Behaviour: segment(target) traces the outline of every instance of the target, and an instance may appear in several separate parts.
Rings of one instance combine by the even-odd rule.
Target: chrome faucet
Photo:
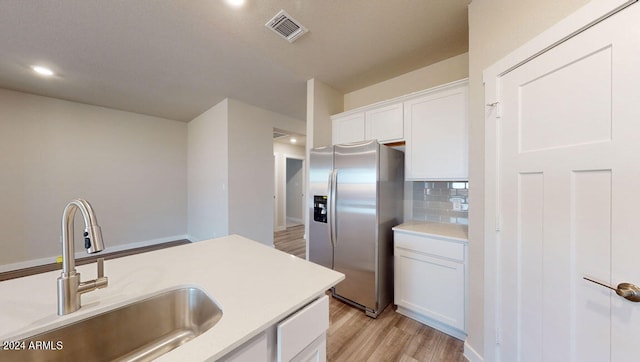
[[[96,217],[91,206],[86,200],[80,199],[76,199],[67,204],[63,212],[62,219],[62,234],[61,238],[62,246],[63,270],[61,275],[57,280],[57,287],[58,315],[63,315],[71,313],[78,310],[81,306],[81,294],[100,288],[105,288],[108,284],[108,278],[104,276],[104,259],[98,259],[97,263],[98,271],[97,279],[81,282],[80,277],[80,273],[77,273],[75,268],[74,247],[74,217],[77,209],[81,211],[85,226],[84,235],[84,246],[88,253],[94,253],[102,251],[104,247],[101,230],[97,223]]]

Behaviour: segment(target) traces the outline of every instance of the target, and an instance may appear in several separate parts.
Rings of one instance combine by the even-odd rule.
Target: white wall
[[[419,91],[468,77],[469,67],[469,58],[468,53],[464,53],[416,70],[382,82],[348,93],[344,95],[344,111],[345,111]]]
[[[484,354],[483,340],[484,318],[484,292],[483,288],[484,280],[483,274],[484,268],[484,217],[483,213],[484,205],[483,191],[484,187],[484,92],[481,71],[588,2],[588,0],[473,0],[469,7],[469,33],[470,123],[470,132],[469,163],[470,167],[469,218],[469,264],[469,323],[466,347],[475,351],[475,355],[480,356]],[[494,334],[488,333],[489,338]]]
[[[327,146],[331,145],[332,129],[330,116],[334,114],[343,112],[344,108],[344,98],[343,94],[318,80],[314,79],[307,80],[307,118],[306,122],[307,132],[307,150],[318,147]]]
[[[132,243],[138,245],[185,238],[187,221],[186,168],[187,125],[181,122],[0,89],[0,238],[2,245],[0,256],[0,271],[52,262],[62,253],[59,241],[62,211],[66,204],[74,198],[86,198],[93,206],[102,229],[107,251],[121,249]],[[78,230],[82,224],[80,216],[76,216]],[[76,242],[78,251],[82,251],[81,242]]]
[[[219,236],[228,235],[228,211],[229,207],[228,186],[228,101],[224,100],[188,123],[188,232],[190,241],[201,241]]]
[[[272,119],[277,114],[229,98],[229,234],[239,234],[267,245],[273,245],[274,193],[273,146],[272,139],[274,123]]]
[[[274,216],[274,169],[272,132],[274,127],[304,134],[304,122],[232,99],[226,99],[193,120],[189,124],[189,236],[195,241],[231,234],[239,234],[268,245],[273,246]]]
[[[307,81],[307,93],[306,146],[306,159],[309,159],[309,151],[313,148],[325,146],[330,146],[332,143],[332,126],[330,116],[344,111],[344,95],[336,90],[316,79],[311,79]],[[309,175],[309,162],[305,162],[305,174]],[[305,222],[305,235],[308,235],[309,222]],[[307,210],[310,206],[309,194],[307,195]],[[308,179],[305,189],[309,190]],[[307,242],[307,252],[309,250]]]

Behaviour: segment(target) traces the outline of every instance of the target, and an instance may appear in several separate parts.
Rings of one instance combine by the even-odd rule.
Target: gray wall
[[[286,158],[286,217],[303,223],[302,197],[303,191],[303,161],[298,159]]]
[[[187,124],[181,122],[0,89],[0,242],[2,246],[0,254],[0,270],[52,262],[62,253],[59,241],[61,216],[64,206],[74,198],[86,198],[93,206],[102,229],[107,252],[131,246],[185,238],[187,220],[186,175]],[[82,223],[78,214],[76,224],[77,230]],[[76,251],[83,250],[78,241]]]
[[[275,230],[284,230],[286,227],[286,207],[285,203],[286,185],[286,160],[288,156],[297,159],[305,159],[305,146],[296,145],[274,142],[275,171],[276,171],[275,179],[276,185],[275,196],[276,204],[274,210],[275,215],[274,216]],[[305,209],[304,213],[307,213],[305,204]]]

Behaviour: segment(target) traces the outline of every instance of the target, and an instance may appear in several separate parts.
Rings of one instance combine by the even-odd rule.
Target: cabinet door
[[[392,105],[374,109],[365,112],[365,139],[376,139],[380,142],[400,141],[404,138],[403,119],[403,103],[398,103]]]
[[[408,309],[414,312],[463,331],[465,330],[464,309],[464,264],[442,259],[427,256],[400,248],[395,248],[395,291],[394,300],[397,305]]]
[[[320,351],[321,348],[325,348],[326,332],[329,326],[329,305],[328,296],[325,295],[277,325],[277,360],[280,362],[298,360],[313,360],[314,356],[318,358],[326,357],[326,351]],[[300,359],[295,358],[300,355]]]
[[[326,335],[324,334],[318,338],[290,361],[294,362],[325,362],[327,358],[326,357]]]
[[[361,141],[365,140],[365,131],[364,112],[357,113],[342,117],[337,117],[332,119],[332,144],[341,144]]]
[[[404,103],[406,150],[406,180],[468,180],[468,92],[466,83],[434,92],[423,97],[410,100]]]

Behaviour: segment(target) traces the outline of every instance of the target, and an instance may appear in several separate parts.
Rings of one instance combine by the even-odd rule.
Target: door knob
[[[616,292],[616,294],[630,301],[635,302],[640,302],[640,288],[633,284],[625,282],[618,284],[616,288],[603,283],[592,279],[587,277],[582,277],[586,280],[602,286],[610,289]]]

